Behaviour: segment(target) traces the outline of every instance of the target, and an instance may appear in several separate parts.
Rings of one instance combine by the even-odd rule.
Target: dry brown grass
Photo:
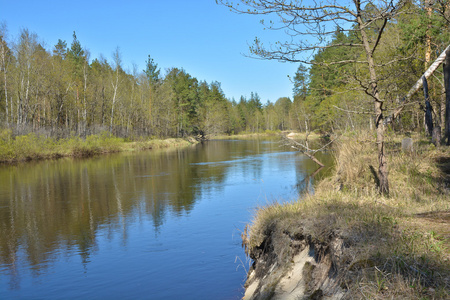
[[[403,153],[399,148],[399,138],[394,136],[388,138],[390,197],[383,197],[378,194],[376,184],[377,161],[373,139],[367,132],[354,137],[342,137],[336,148],[336,168],[335,175],[318,183],[315,195],[307,195],[295,203],[280,203],[260,208],[257,212],[244,240],[247,245],[249,254],[267,241],[268,234],[273,234],[278,240],[270,240],[280,263],[287,261],[296,249],[290,249],[288,236],[307,237],[319,244],[326,245],[332,237],[338,236],[344,240],[345,248],[344,254],[335,262],[339,267],[341,286],[348,291],[346,298],[392,299],[448,299],[450,295],[449,227],[450,203],[447,164],[450,165],[450,153],[448,148],[436,149],[418,137],[414,137],[417,147],[414,153]]]
[[[175,148],[190,146],[199,142],[194,139],[172,138],[166,139],[159,139],[147,140],[135,142],[128,143],[123,147],[124,151],[132,151],[147,150],[151,149],[155,150],[156,149]]]
[[[0,130],[0,163],[15,163],[24,161],[59,158],[62,157],[88,157],[101,154],[129,151],[136,151],[150,149],[160,149],[167,148],[184,147],[198,143],[195,139],[191,138],[184,139],[180,138],[171,138],[162,140],[158,139],[145,140],[134,142],[126,142],[121,138],[115,137],[106,132],[96,135],[90,135],[83,139],[77,136],[65,139],[55,139],[37,135],[32,133],[27,135],[19,136],[13,136],[11,130]]]

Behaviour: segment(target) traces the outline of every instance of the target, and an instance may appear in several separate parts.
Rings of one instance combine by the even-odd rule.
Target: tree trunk
[[[446,57],[443,66],[444,78],[444,82],[446,94],[445,118],[444,127],[444,133],[445,137],[447,140],[447,145],[450,145],[450,50],[447,50],[446,55]]]
[[[382,108],[382,102],[376,101],[375,104],[375,111],[377,116],[376,129],[377,137],[376,139],[377,143],[378,157],[379,167],[378,171],[379,183],[379,193],[385,195],[389,195],[388,169],[387,158],[385,154],[384,141],[385,126],[383,121]]]
[[[9,125],[8,104],[8,97],[7,80],[7,76],[6,57],[6,43],[5,43],[2,41],[0,41],[2,43],[1,46],[1,50],[2,66],[4,78],[4,85],[5,99],[6,119],[6,123],[8,127]]]
[[[4,69],[4,82],[5,100],[6,118],[6,123],[9,128],[9,119],[8,102],[8,96],[7,81],[6,66]]]
[[[440,105],[440,120],[439,125],[440,123],[441,129],[445,129],[445,121],[446,103],[446,90],[444,86],[442,89],[442,91]],[[445,138],[445,133],[443,134],[444,138]]]
[[[376,140],[377,145],[379,166],[378,170],[379,184],[378,188],[381,195],[389,195],[388,169],[387,158],[385,154],[384,139],[385,129],[383,113],[383,102],[380,98],[377,83],[378,83],[373,55],[373,50],[370,45],[369,41],[360,13],[360,9],[358,6],[358,14],[357,19],[368,63],[371,85],[370,83],[371,89],[370,94],[374,100],[374,109],[376,117],[376,123],[375,121],[377,135]]]
[[[430,137],[431,135],[432,137],[433,129],[432,111],[432,107],[431,104],[429,100],[428,85],[427,80],[423,75],[422,77],[423,83],[423,87],[425,102],[425,125],[426,131]]]
[[[116,79],[116,85],[113,85],[114,91],[112,102],[111,114],[110,121],[110,133],[112,133],[113,122],[114,114],[116,99],[118,83],[117,84],[118,79],[117,81]]]
[[[431,46],[431,35],[430,37],[431,23],[432,11],[431,0],[426,0],[425,2],[428,19],[427,30],[426,29],[425,40],[426,47],[425,60],[425,71],[428,67],[429,63],[431,60],[431,55],[432,51]]]
[[[82,132],[83,136],[86,137],[87,131],[87,95],[86,97],[87,89],[87,67],[85,62],[83,71],[84,71],[83,77],[84,77],[83,97],[83,106],[82,117],[83,117]]]

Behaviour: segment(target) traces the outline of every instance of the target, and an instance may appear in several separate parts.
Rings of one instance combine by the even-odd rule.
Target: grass
[[[33,133],[21,136],[13,136],[10,130],[0,131],[0,163],[13,163],[23,161],[58,158],[63,157],[88,157],[101,154],[128,151],[137,151],[151,149],[159,149],[173,147],[181,147],[191,145],[197,142],[191,139],[171,139],[161,140],[155,139],[147,140],[141,139],[140,141],[128,142],[121,138],[117,138],[106,132],[96,135],[91,135],[83,139],[77,136],[69,138],[56,140],[56,139],[39,136]]]
[[[399,148],[401,137],[388,136],[390,198],[378,195],[374,173],[377,168],[376,148],[370,133],[362,133],[355,136],[343,136],[336,146],[336,165],[334,175],[319,183],[314,194],[292,203],[278,203],[258,209],[252,222],[243,237],[247,253],[255,260],[264,248],[274,251],[278,265],[288,264],[297,250],[292,247],[294,240],[309,239],[329,252],[331,240],[337,237],[344,242],[343,252],[332,261],[337,270],[340,284],[347,292],[346,298],[395,299],[448,299],[450,295],[450,234],[449,230],[450,216],[450,154],[448,147],[436,149],[417,136],[413,138],[417,147],[413,153],[403,153]]]
[[[209,138],[214,139],[231,139],[229,138],[238,139],[252,139],[260,137],[266,137],[277,136],[281,134],[281,131],[277,131],[267,130],[263,132],[248,132],[244,131],[237,134],[233,134],[227,135],[227,134],[212,136]]]
[[[156,149],[162,149],[176,147],[183,147],[198,143],[195,139],[190,138],[186,139],[178,138],[170,138],[166,139],[158,139],[142,140],[128,143],[123,147],[124,151],[134,151]]]
[[[294,139],[299,139],[304,140],[306,136],[307,135],[303,132],[287,131],[273,130],[266,130],[263,132],[254,133],[250,132],[240,132],[239,134],[223,135],[219,135],[211,137],[211,138],[216,139],[231,139],[229,138],[238,139],[253,139],[259,137],[269,137],[278,136],[282,134],[287,134],[291,133]],[[314,132],[311,132],[308,136],[308,140],[317,140],[321,138],[322,136]]]

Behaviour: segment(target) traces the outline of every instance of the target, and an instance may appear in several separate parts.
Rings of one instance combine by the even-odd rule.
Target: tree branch
[[[285,141],[285,145],[297,150],[303,153],[304,154],[320,166],[324,168],[324,164],[319,161],[314,155],[319,151],[323,150],[340,137],[338,137],[332,140],[318,149],[311,149],[307,146],[301,143],[294,140],[294,139],[290,138],[285,135],[281,135],[282,139]]]
[[[386,119],[387,124],[388,123],[392,122],[395,118],[397,118],[407,104],[411,97],[423,86],[423,82],[422,77],[424,77],[427,79],[431,76],[436,69],[443,63],[446,57],[448,52],[450,53],[450,45],[446,47],[446,48],[440,55],[426,71],[420,78],[413,86],[402,100],[403,104],[396,108],[392,114],[392,115],[387,118]]]
[[[333,105],[333,107],[335,107],[337,109],[348,113],[361,114],[374,115],[374,113],[372,112],[367,112],[361,111],[363,112],[355,111],[354,111],[343,109],[337,106]]]
[[[378,34],[377,39],[372,49],[372,53],[374,53],[378,45],[382,35],[384,31],[385,26],[386,26],[388,20],[389,19],[385,18],[382,26]]]

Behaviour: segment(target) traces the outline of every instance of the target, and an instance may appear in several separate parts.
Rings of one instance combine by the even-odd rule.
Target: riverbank
[[[97,135],[91,135],[83,139],[77,136],[64,139],[55,139],[37,135],[32,133],[27,135],[13,137],[10,130],[4,130],[0,132],[0,163],[14,163],[33,160],[54,159],[64,157],[88,157],[96,155],[111,153],[136,151],[152,149],[159,149],[177,147],[184,147],[198,143],[194,138],[183,138],[153,139],[129,142],[123,139],[112,136],[107,132]]]
[[[222,134],[218,135],[208,136],[208,139],[218,140],[237,139],[254,139],[264,137],[270,137],[279,136],[281,133],[281,131],[266,131],[264,132],[254,133],[248,132],[244,132],[236,134],[226,135],[228,134]]]
[[[401,137],[388,137],[390,197],[380,197],[376,190],[376,179],[377,159],[375,146],[371,134],[359,134],[351,137],[342,137],[336,145],[336,168],[333,176],[317,184],[315,195],[307,195],[297,202],[276,204],[260,208],[242,236],[246,252],[253,260],[253,265],[249,271],[244,299],[368,299],[448,299],[450,292],[450,153],[449,147],[436,148],[420,137],[414,137],[414,152],[408,153],[401,152]]]
[[[291,138],[301,140],[305,140],[307,134],[303,132],[289,131],[273,131],[267,130],[259,133],[247,133],[245,132],[233,135],[220,135],[212,136],[209,138],[218,140],[227,139],[251,139],[267,137],[273,137],[282,135],[286,135]],[[308,140],[318,140],[322,138],[322,136],[314,132],[308,133]]]

